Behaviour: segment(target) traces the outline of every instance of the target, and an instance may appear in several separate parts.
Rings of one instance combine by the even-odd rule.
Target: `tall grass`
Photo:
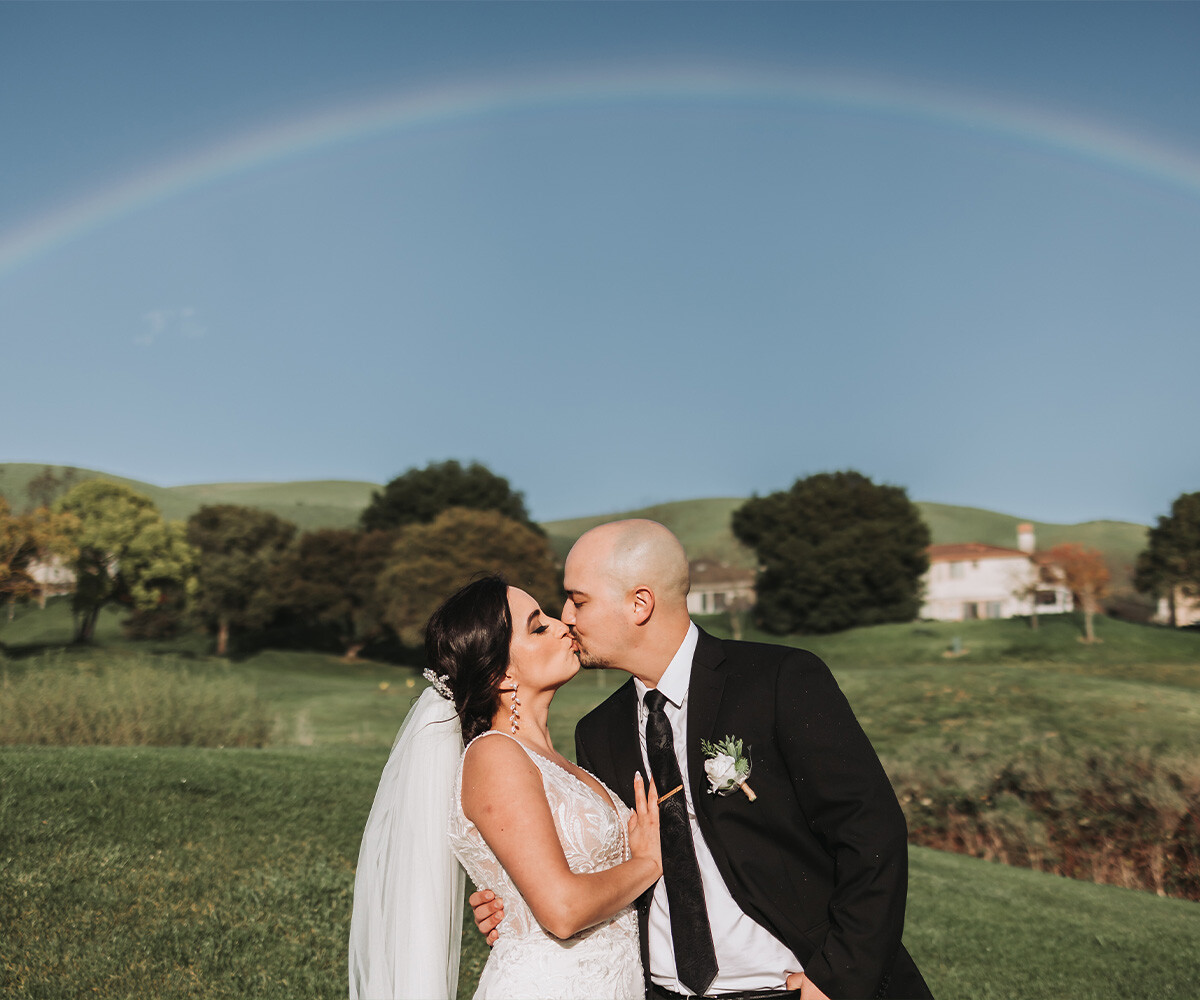
[[[203,671],[163,657],[135,656],[103,662],[71,662],[57,654],[43,654],[31,664],[0,664],[0,745],[261,747],[270,742],[271,716],[250,682],[208,663]]]

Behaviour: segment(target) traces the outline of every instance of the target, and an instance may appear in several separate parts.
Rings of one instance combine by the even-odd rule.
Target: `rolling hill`
[[[215,483],[164,488],[92,470],[79,469],[78,479],[101,477],[124,484],[150,497],[168,519],[185,519],[203,504],[236,503],[267,509],[305,529],[354,526],[378,484],[354,481],[317,481],[274,483]],[[753,554],[734,538],[729,528],[730,515],[746,499],[725,497],[677,501],[633,510],[542,522],[556,553],[561,559],[581,533],[599,523],[619,517],[646,517],[664,523],[678,535],[693,558],[705,558],[744,567],[754,565]],[[1118,592],[1129,592],[1133,564],[1146,543],[1146,525],[1104,520],[1071,525],[1032,521],[1041,550],[1068,540],[1101,550],[1107,557]],[[1015,548],[1017,525],[1028,519],[986,510],[918,500],[917,505],[930,528],[935,545],[975,541]],[[17,509],[25,505],[27,483],[47,467],[28,463],[0,463],[0,490]],[[60,475],[62,467],[50,466]]]
[[[76,481],[100,478],[125,485],[150,498],[168,520],[184,520],[205,504],[241,504],[266,509],[294,523],[303,530],[324,527],[353,527],[378,485],[366,482],[344,481],[327,481],[272,483],[223,483],[162,487],[90,469],[76,469]],[[26,504],[28,483],[48,466],[25,463],[0,463],[0,492],[18,509]],[[64,472],[63,467],[49,466],[58,476]]]

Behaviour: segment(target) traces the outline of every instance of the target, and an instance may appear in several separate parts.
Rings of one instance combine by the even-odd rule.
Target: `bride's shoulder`
[[[498,730],[489,730],[474,738],[464,750],[463,767],[464,775],[492,771],[500,772],[522,764],[536,771],[536,767],[523,747],[517,740]],[[525,766],[517,769],[524,770]]]
[[[465,815],[475,823],[484,812],[519,802],[527,802],[531,796],[543,794],[541,772],[521,744],[499,731],[491,731],[475,738],[468,746],[463,758],[461,774],[461,802]]]

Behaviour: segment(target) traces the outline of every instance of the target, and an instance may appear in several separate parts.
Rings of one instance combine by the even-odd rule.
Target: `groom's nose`
[[[574,604],[568,597],[564,604],[562,612],[560,617],[564,624],[572,627],[575,623]]]

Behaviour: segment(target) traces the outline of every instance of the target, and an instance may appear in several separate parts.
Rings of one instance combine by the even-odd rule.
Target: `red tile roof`
[[[1007,548],[978,543],[958,543],[929,546],[927,550],[930,562],[976,561],[981,559],[1018,558],[1029,558],[1029,554],[1018,549]]]

